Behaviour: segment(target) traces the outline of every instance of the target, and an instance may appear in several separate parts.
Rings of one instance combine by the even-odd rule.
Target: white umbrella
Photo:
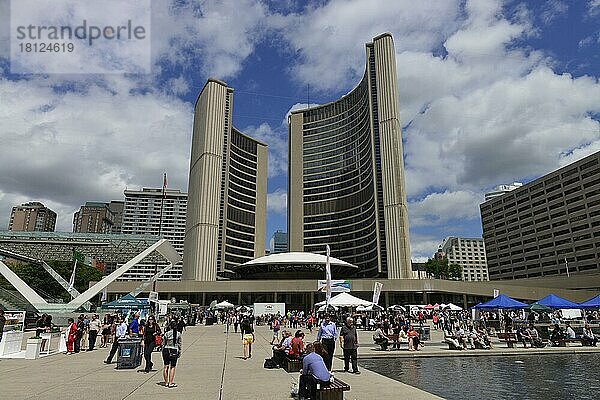
[[[318,312],[325,312],[329,309],[334,309],[332,310],[337,311],[337,307],[334,306],[330,304],[328,308],[326,304],[322,304],[317,311]]]
[[[459,311],[463,310],[463,308],[453,304],[454,303],[447,303],[449,304],[445,305],[444,309],[449,309],[451,311]]]
[[[404,307],[400,305],[395,305],[388,307],[388,310],[395,311],[400,311],[404,312],[406,311],[405,307]]]
[[[367,311],[382,310],[384,308],[380,306],[375,304],[372,304],[368,306],[358,306],[356,309],[356,311],[360,312]]]
[[[226,300],[216,304],[213,308],[222,309],[234,308],[235,306]]]

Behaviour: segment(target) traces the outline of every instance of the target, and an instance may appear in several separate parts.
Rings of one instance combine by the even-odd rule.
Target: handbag
[[[162,336],[158,335],[156,335],[155,338],[155,345],[157,346],[161,346],[163,341],[163,340]]]
[[[168,348],[169,357],[172,358],[179,358],[179,350],[177,349],[172,348]]]

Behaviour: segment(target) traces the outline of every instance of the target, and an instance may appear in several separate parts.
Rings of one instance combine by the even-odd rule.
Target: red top
[[[290,356],[299,357],[302,353],[304,350],[304,343],[301,337],[294,337],[291,341],[291,347],[289,353]]]

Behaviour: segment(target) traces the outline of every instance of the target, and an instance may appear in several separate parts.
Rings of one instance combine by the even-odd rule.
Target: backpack
[[[266,359],[265,359],[263,367],[267,369],[277,369],[278,367],[276,363],[271,359],[273,358],[268,358]]]

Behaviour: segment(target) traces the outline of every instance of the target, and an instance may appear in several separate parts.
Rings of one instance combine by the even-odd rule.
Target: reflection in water
[[[597,374],[600,369],[600,357],[594,354],[571,355],[490,356],[472,357],[447,357],[410,359],[394,358],[361,360],[360,364],[364,367],[383,375],[448,399],[478,400],[483,399],[493,400],[518,398],[527,399],[598,399],[600,386]]]

